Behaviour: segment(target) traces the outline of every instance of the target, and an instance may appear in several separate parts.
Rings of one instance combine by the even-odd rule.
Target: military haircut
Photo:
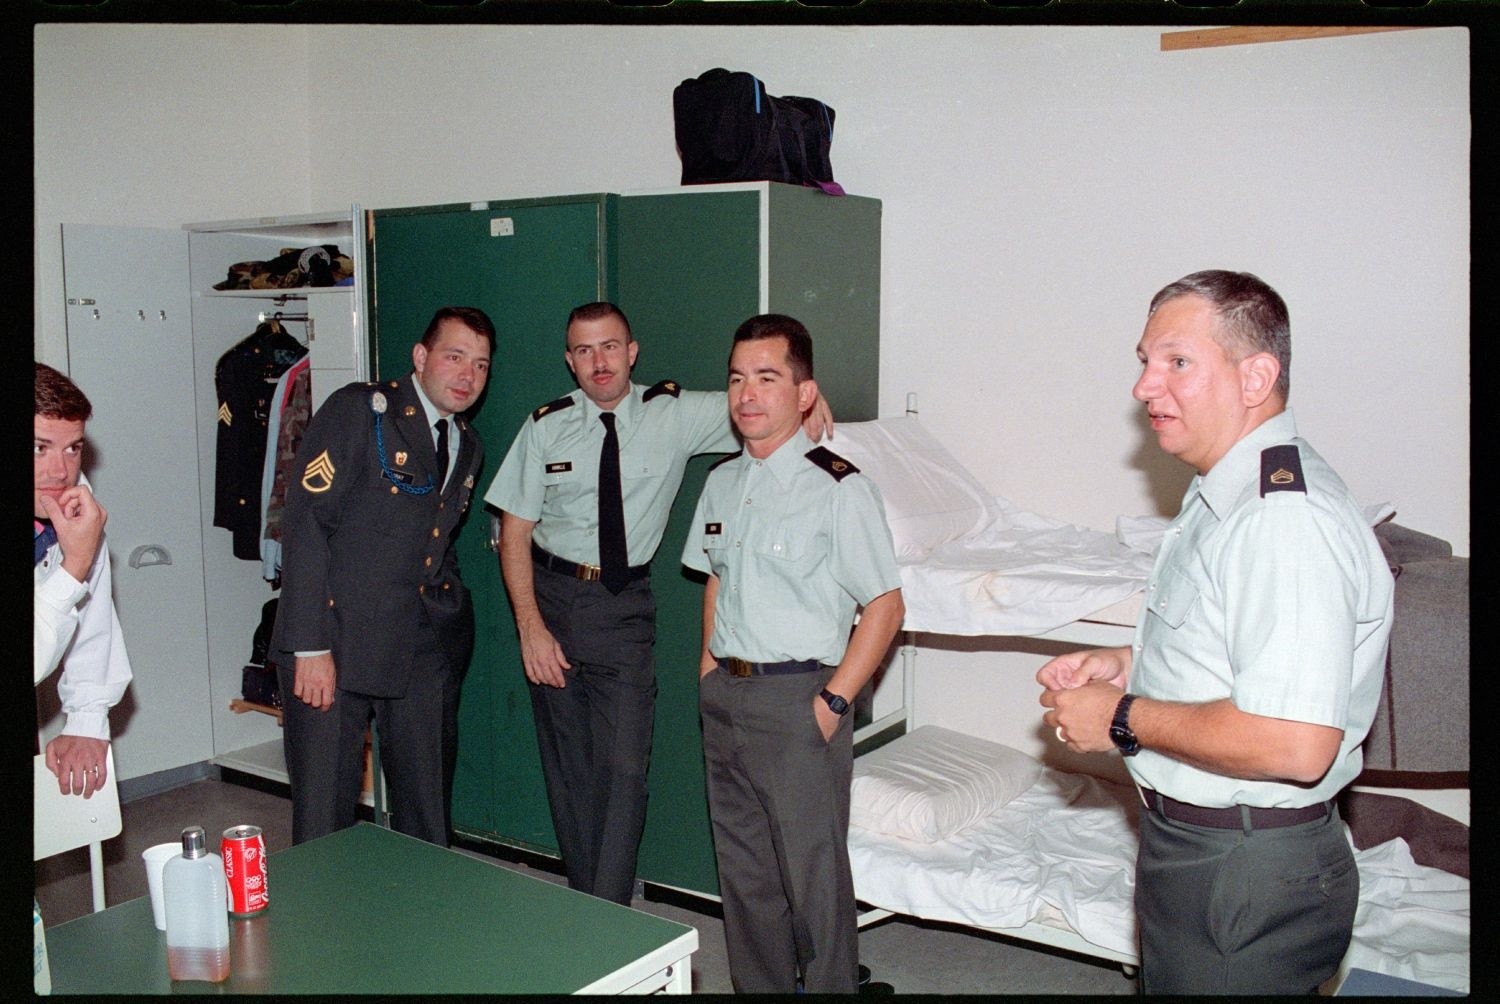
[[[430,349],[437,336],[438,330],[444,320],[457,320],[480,336],[487,340],[492,356],[496,346],[496,332],[493,323],[487,314],[478,308],[467,306],[446,306],[438,309],[426,329],[420,341],[423,346]]]
[[[1232,360],[1238,361],[1258,352],[1270,353],[1279,363],[1279,373],[1275,389],[1284,403],[1289,400],[1291,353],[1291,345],[1288,308],[1280,295],[1260,278],[1250,273],[1221,270],[1203,270],[1186,276],[1166,286],[1153,297],[1148,312],[1148,318],[1163,303],[1187,295],[1198,295],[1211,303],[1219,320],[1216,330],[1216,339]]]
[[[739,326],[734,335],[733,344],[777,337],[785,338],[787,345],[787,358],[795,383],[802,383],[814,377],[812,338],[803,324],[790,316],[782,314],[763,314],[749,318]]]
[[[85,422],[91,417],[92,409],[90,401],[71,379],[46,364],[35,362],[35,415],[60,420]]]
[[[625,327],[628,342],[633,340],[633,334],[627,317],[617,305],[607,301],[595,301],[575,307],[569,314],[565,331],[576,321],[590,321],[599,320],[609,317],[617,317]]]

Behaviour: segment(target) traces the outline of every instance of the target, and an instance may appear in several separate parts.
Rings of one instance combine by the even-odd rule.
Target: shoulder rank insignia
[[[853,464],[824,447],[819,446],[804,454],[813,464],[823,469],[839,481],[851,474],[860,472],[858,468]]]
[[[1285,444],[1266,448],[1261,454],[1261,469],[1260,496],[1264,497],[1272,492],[1287,491],[1306,493],[1306,486],[1300,462],[1300,455],[1296,445]]]
[[[722,465],[730,462],[738,458],[743,454],[743,449],[727,455],[716,461],[710,466],[709,471],[711,471]]]
[[[315,458],[307,464],[301,482],[304,489],[315,494],[324,492],[330,489],[333,483],[335,469],[326,449]]]
[[[532,412],[531,416],[533,421],[538,421],[545,415],[564,409],[573,405],[575,401],[570,397],[564,397],[543,405]]]
[[[228,406],[227,402],[221,402],[218,411],[218,420],[223,423],[226,427],[232,425],[232,414]]]
[[[680,384],[671,380],[662,380],[652,386],[643,393],[642,398],[643,402],[648,402],[659,395],[668,395],[674,398],[679,397],[681,390]]]

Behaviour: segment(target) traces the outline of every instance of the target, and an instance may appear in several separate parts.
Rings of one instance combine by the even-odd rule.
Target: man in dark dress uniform
[[[495,335],[490,318],[473,307],[445,307],[437,311],[413,354],[413,372],[395,381],[350,384],[331,395],[314,417],[297,452],[283,518],[283,587],[272,641],[284,705],[284,739],[293,803],[293,843],[312,839],[354,824],[364,765],[364,735],[372,716],[378,734],[395,830],[447,846],[460,684],[473,646],[474,620],[468,591],[460,579],[451,538],[467,509],[483,454],[478,435],[459,415],[474,406],[486,385]]]

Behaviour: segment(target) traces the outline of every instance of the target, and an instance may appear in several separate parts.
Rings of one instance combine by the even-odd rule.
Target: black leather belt
[[[1149,789],[1141,788],[1141,793],[1147,807],[1167,819],[1207,827],[1225,829],[1263,829],[1284,827],[1313,821],[1327,817],[1333,810],[1332,800],[1297,808],[1268,808],[1248,806],[1237,806],[1222,808],[1209,808],[1179,801]]]
[[[572,562],[553,555],[532,542],[531,551],[534,562],[549,570],[572,576],[585,581],[599,581],[602,570],[597,566]],[[650,562],[640,566],[634,566],[629,569],[629,579],[634,580],[650,577]]]
[[[718,666],[735,677],[746,677],[756,675],[778,675],[804,673],[824,668],[822,664],[815,660],[757,663],[731,657],[717,658]]]

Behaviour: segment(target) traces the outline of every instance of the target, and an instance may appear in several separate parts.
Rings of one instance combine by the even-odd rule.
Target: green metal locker
[[[876,200],[766,183],[690,187],[664,194],[592,195],[375,211],[372,215],[370,271],[372,357],[382,380],[410,370],[410,347],[437,306],[470,304],[488,311],[500,333],[489,386],[470,418],[484,439],[487,459],[475,491],[482,496],[522,421],[534,407],[568,393],[575,385],[563,361],[564,325],[570,308],[593,299],[612,299],[626,312],[641,348],[632,379],[644,386],[671,377],[691,389],[723,389],[732,332],[747,316],[766,311],[796,315],[814,335],[816,376],[839,422],[873,419],[878,403],[880,203]],[[464,578],[475,596],[477,645],[464,685],[453,809],[454,828],[467,837],[556,854],[514,624],[490,537],[488,514],[476,507],[457,539]],[[700,641],[701,583],[685,574],[678,559],[711,456],[691,461],[651,574],[658,607],[656,670],[659,688],[650,775],[650,802],[637,873],[645,881],[697,892],[718,893],[703,778],[696,667]]]

